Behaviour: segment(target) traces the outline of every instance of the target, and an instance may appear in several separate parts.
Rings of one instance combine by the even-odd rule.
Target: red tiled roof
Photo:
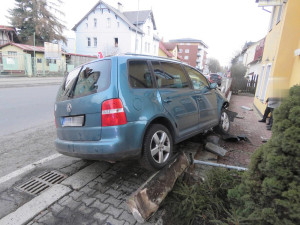
[[[72,53],[66,53],[66,55],[77,56],[89,57],[93,58],[97,58],[97,56],[87,55],[78,54]]]
[[[173,57],[173,53],[172,55],[169,51],[167,51],[162,41],[160,41],[159,44],[159,48],[169,57]]]
[[[22,49],[22,50],[29,51],[34,51],[34,50],[38,52],[44,52],[44,47],[38,46],[34,46],[36,47],[29,45],[22,44],[10,42],[8,43],[7,43],[1,46],[0,47],[3,47],[8,45],[12,45]]]
[[[178,43],[164,42],[163,43],[164,47],[169,51],[172,51],[176,48],[177,44]]]
[[[8,26],[0,25],[0,30],[5,30],[12,31],[16,32],[15,28],[10,26]]]

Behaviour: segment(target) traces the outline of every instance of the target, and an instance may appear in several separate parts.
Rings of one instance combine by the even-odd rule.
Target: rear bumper
[[[55,143],[57,151],[62,154],[74,157],[93,160],[105,160],[118,161],[133,158],[138,158],[141,154],[144,130],[146,126],[147,121],[138,121],[136,122],[131,122],[121,126],[103,127],[101,140],[97,141],[69,141],[58,139],[56,139]]]

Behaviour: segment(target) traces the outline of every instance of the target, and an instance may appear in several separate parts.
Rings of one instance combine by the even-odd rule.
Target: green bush
[[[227,197],[227,191],[240,183],[241,172],[234,171],[230,171],[223,169],[210,169],[206,175],[207,177],[205,181],[190,185],[186,184],[183,180],[177,182],[166,201],[167,208],[172,212],[169,213],[172,217],[168,224],[176,225],[175,224],[181,225],[186,224],[184,225],[192,224],[196,221],[201,221],[201,225],[214,224],[231,221],[235,220],[234,216],[231,216],[227,209],[230,209],[230,203]]]
[[[265,144],[260,147],[252,156],[249,170],[245,173],[241,184],[235,188],[229,191],[228,195],[232,202],[232,208],[237,208],[237,214],[247,219],[250,224],[278,225],[283,224],[300,224],[300,131],[300,86],[294,86],[290,91],[289,97],[284,100],[279,108],[274,113],[274,121],[272,131],[272,138]]]

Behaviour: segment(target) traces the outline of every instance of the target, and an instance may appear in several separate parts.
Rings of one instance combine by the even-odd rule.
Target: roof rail
[[[160,56],[148,55],[143,54],[131,53],[125,53],[125,55],[139,56],[150,57],[157,58],[161,59],[174,61],[183,63],[185,62],[176,59],[168,58]]]

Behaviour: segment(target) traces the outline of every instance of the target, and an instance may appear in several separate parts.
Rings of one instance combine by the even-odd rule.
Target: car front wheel
[[[149,170],[158,170],[165,166],[170,160],[171,157],[173,152],[173,140],[171,135],[168,129],[164,126],[160,124],[154,124],[149,127],[149,128],[145,135],[143,146],[143,151],[141,159],[141,162],[142,166]]]
[[[230,127],[230,123],[229,116],[226,109],[222,109],[221,111],[221,115],[219,123],[220,124],[216,127],[218,131],[224,134],[228,134],[229,132]]]

